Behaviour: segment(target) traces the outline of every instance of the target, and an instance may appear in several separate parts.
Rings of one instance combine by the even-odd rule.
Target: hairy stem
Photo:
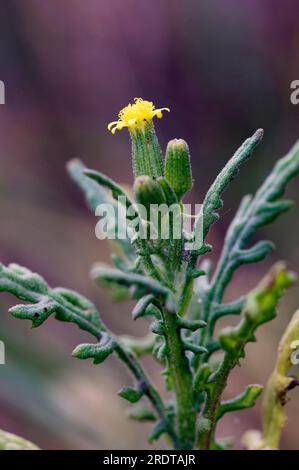
[[[203,414],[203,425],[199,430],[199,447],[203,449],[210,449],[213,442],[217,421],[217,416],[222,394],[226,386],[228,377],[232,369],[238,364],[240,359],[245,356],[245,347],[248,342],[255,341],[255,331],[261,325],[273,319],[276,315],[276,308],[279,300],[284,291],[292,285],[295,279],[294,273],[287,270],[286,266],[282,263],[277,263],[254,290],[249,293],[247,299],[246,303],[243,309],[240,322],[234,327],[227,327],[219,332],[219,340],[222,348],[225,352],[224,357],[217,371],[209,377],[209,380],[206,386],[207,398],[205,408]]]
[[[175,314],[164,309],[163,315],[165,324],[165,334],[169,351],[170,365],[174,380],[174,385],[176,397],[176,429],[180,444],[180,449],[186,450],[190,450],[194,447],[195,433],[195,421],[196,417],[193,405],[193,397],[192,378],[187,358],[186,358]]]
[[[219,407],[222,394],[226,386],[228,377],[230,372],[235,366],[238,360],[230,357],[226,354],[214,380],[207,392],[207,398],[203,416],[204,420],[205,428],[199,431],[198,446],[200,450],[209,450],[214,439],[215,430],[217,422],[217,412]]]
[[[176,434],[173,429],[171,424],[165,412],[165,407],[160,396],[158,392],[151,382],[147,376],[140,363],[136,359],[133,355],[124,348],[117,342],[116,346],[115,351],[119,358],[125,363],[136,379],[140,384],[141,382],[145,394],[148,398],[159,417],[165,424],[169,435],[172,441],[175,448],[179,447],[178,446],[178,440]]]

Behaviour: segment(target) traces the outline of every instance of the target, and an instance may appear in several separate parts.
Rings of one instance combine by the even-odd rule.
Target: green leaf
[[[234,327],[227,327],[220,331],[219,336],[219,341],[221,346],[230,356],[241,357],[246,342],[255,341],[254,333],[260,325],[273,319],[276,315],[276,307],[278,302],[284,291],[294,283],[295,277],[294,273],[290,272],[283,263],[277,263],[267,276],[262,281],[258,287],[248,294],[247,300],[242,313],[241,321]]]
[[[178,325],[181,329],[186,329],[191,331],[195,331],[199,329],[203,328],[207,326],[207,324],[205,321],[201,320],[189,320],[181,317],[177,317],[177,321]]]
[[[115,234],[119,233],[119,228],[121,233],[125,232],[122,228],[118,227],[118,222],[123,219],[117,216],[118,207],[104,188],[95,180],[85,174],[86,168],[84,164],[79,159],[72,159],[67,165],[68,172],[72,179],[82,191],[85,195],[87,206],[94,212],[99,205],[105,203],[113,204],[114,206],[116,216],[115,219]],[[128,238],[122,239],[120,238],[115,240],[121,247],[123,251],[128,257],[130,259],[135,260],[135,253],[130,241]]]
[[[135,356],[121,342],[116,340],[114,336],[109,333],[103,324],[95,307],[89,300],[73,291],[61,288],[51,289],[42,277],[18,265],[10,265],[6,267],[0,264],[0,291],[9,292],[24,301],[32,303],[13,307],[10,311],[15,317],[32,320],[32,326],[39,326],[53,313],[58,320],[74,323],[97,338],[98,344],[79,345],[73,354],[82,358],[93,358],[96,363],[102,362],[108,355],[115,351],[120,360],[124,362],[138,382],[145,384],[144,392],[161,419],[167,420],[163,401]],[[172,439],[177,439],[171,423],[168,422],[168,432]]]
[[[139,401],[142,396],[142,391],[134,389],[135,388],[129,387],[123,387],[118,393],[118,395],[131,403],[135,403]]]
[[[129,418],[137,421],[156,421],[156,416],[153,412],[152,410],[145,406],[137,406],[128,411],[128,416]]]
[[[91,273],[91,277],[96,281],[105,281],[115,283],[126,286],[139,286],[145,288],[148,292],[165,297],[171,295],[171,291],[167,288],[163,287],[160,283],[148,277],[139,274],[122,272],[122,271],[111,268],[109,266],[98,263],[93,266]]]
[[[204,200],[203,206],[204,228],[204,240],[212,224],[220,218],[217,212],[223,205],[221,196],[224,191],[237,174],[240,165],[249,159],[254,149],[260,142],[263,136],[263,129],[258,129],[253,136],[247,139],[228,162],[219,174],[209,190]]]
[[[205,449],[210,448],[212,443],[211,439],[215,433],[217,421],[221,418],[227,408],[227,404],[221,404],[221,396],[226,386],[229,374],[239,363],[240,359],[245,356],[245,347],[248,342],[255,341],[255,331],[261,325],[273,319],[276,315],[276,309],[278,302],[284,291],[294,283],[295,278],[294,273],[288,270],[283,263],[277,263],[268,274],[255,289],[248,294],[247,299],[241,314],[241,321],[234,327],[227,327],[220,331],[219,336],[219,342],[221,347],[225,353],[216,371],[209,376],[206,366],[198,375],[196,385],[201,384],[203,378],[207,378],[207,383],[203,384],[203,389],[207,391],[207,398],[203,415],[205,422],[209,423],[210,429],[202,431],[199,435],[199,444],[201,449]],[[248,395],[237,397],[237,401],[243,399],[253,399],[258,393],[257,389],[247,390]],[[228,407],[233,406],[229,402]],[[212,428],[213,434],[210,433]]]
[[[107,176],[97,171],[89,169],[85,169],[83,173],[87,177],[93,181],[97,184],[111,190],[113,198],[117,200],[121,196],[125,198],[124,201],[127,208],[133,206],[133,202],[130,199],[128,195],[120,185],[119,185]]]
[[[150,328],[152,332],[153,333],[160,336],[165,336],[165,328],[164,323],[165,322],[156,320],[151,324]]]
[[[252,247],[247,248],[249,241],[259,228],[272,221],[291,206],[290,201],[280,200],[290,179],[299,173],[299,141],[284,158],[279,160],[254,197],[248,195],[244,197],[226,235],[221,255],[209,285],[199,292],[202,303],[202,309],[204,313],[202,319],[209,322],[208,334],[204,337],[204,347],[212,341],[216,320],[225,314],[220,308],[225,291],[235,272],[240,265],[260,261],[270,252],[273,247],[272,243],[265,241],[260,241]]]
[[[207,363],[203,363],[197,370],[194,378],[194,382],[195,390],[200,392],[206,389],[207,387],[208,380],[213,370],[211,365]]]
[[[225,413],[244,409],[253,407],[255,404],[257,399],[263,391],[263,387],[260,385],[248,385],[243,393],[230,400],[225,401],[221,402],[220,406],[219,406],[217,414],[217,420],[221,419]]]
[[[115,349],[116,344],[113,339],[108,336],[106,332],[102,334],[101,342],[97,344],[81,344],[76,347],[72,353],[72,357],[73,356],[79,359],[87,359],[92,358],[94,364],[99,364],[103,362]]]
[[[167,432],[167,426],[163,420],[159,420],[154,426],[150,432],[148,438],[149,442],[152,443],[159,439],[161,436],[163,434]]]
[[[95,306],[86,298],[75,292],[67,289],[57,288],[51,289],[44,279],[40,276],[23,267],[15,264],[10,264],[7,268],[0,263],[0,291],[5,291],[26,302],[30,302],[30,304],[18,305],[8,311],[17,318],[31,320],[33,327],[38,327],[53,313],[58,320],[76,323],[80,328],[85,330],[97,337],[105,330]]]
[[[299,173],[299,142],[291,150],[288,155],[277,162],[273,170],[257,192],[253,199],[251,196],[246,196],[243,200],[236,215],[229,228],[225,239],[222,253],[215,273],[211,285],[211,290],[214,290],[217,301],[221,299],[225,288],[231,279],[234,272],[240,264],[255,262],[264,258],[273,247],[269,242],[261,241],[253,248],[248,249],[247,244],[249,240],[260,227],[272,221],[282,213],[291,207],[289,201],[284,201],[278,200],[284,193],[286,186],[290,179]]]
[[[196,354],[199,354],[208,353],[208,351],[205,347],[199,346],[198,345],[188,341],[184,340],[182,343],[185,350],[188,350]]]
[[[135,306],[132,312],[132,318],[135,320],[145,315],[146,315],[147,309],[151,303],[155,300],[155,298],[152,294],[148,294],[148,295],[142,297]]]
[[[229,303],[227,303],[216,305],[214,303],[213,310],[213,320],[216,320],[224,316],[229,315],[239,315],[241,312],[244,306],[246,300],[246,296],[242,296],[242,297],[236,300]]]
[[[90,209],[94,212],[99,204],[110,202],[112,201],[108,194],[107,191],[100,186],[94,181],[92,181],[89,177],[85,175],[84,171],[87,169],[84,163],[77,159],[74,159],[68,162],[67,167],[68,172],[72,179],[85,194],[87,204]]]

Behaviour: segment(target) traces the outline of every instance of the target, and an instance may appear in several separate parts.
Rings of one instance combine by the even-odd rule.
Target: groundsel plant
[[[94,341],[77,346],[72,354],[79,359],[92,359],[95,365],[100,364],[112,354],[116,354],[132,374],[132,382],[119,390],[119,396],[134,405],[129,412],[130,418],[140,421],[153,421],[148,441],[153,442],[164,435],[168,446],[175,449],[226,449],[231,445],[225,440],[217,439],[217,428],[224,414],[254,406],[263,389],[262,385],[250,384],[240,395],[223,401],[223,394],[232,370],[240,364],[245,356],[247,343],[255,341],[256,329],[275,317],[279,299],[294,282],[296,276],[282,263],[276,264],[258,285],[246,295],[229,303],[222,301],[227,288],[239,266],[263,260],[273,248],[273,244],[265,240],[252,244],[251,240],[259,228],[273,221],[292,206],[292,202],[282,198],[287,184],[299,171],[299,143],[295,145],[285,157],[278,161],[255,195],[244,196],[225,236],[219,260],[213,270],[207,255],[213,248],[208,242],[208,235],[213,224],[218,220],[222,202],[222,194],[264,136],[260,128],[241,145],[216,178],[205,196],[200,212],[189,230],[184,227],[184,196],[193,186],[189,148],[183,139],[170,140],[164,157],[154,127],[154,117],[161,118],[168,108],[156,109],[152,102],[138,98],[119,112],[118,120],[109,124],[108,129],[113,133],[127,127],[131,140],[134,181],[133,190],[130,194],[121,186],[103,174],[86,168],[82,162],[73,159],[68,165],[69,174],[85,195],[88,206],[94,212],[102,204],[109,204],[117,215],[120,210],[126,210],[126,217],[113,217],[106,230],[117,234],[113,244],[116,248],[111,257],[111,267],[101,263],[93,266],[91,276],[94,281],[110,288],[113,296],[135,299],[132,320],[149,321],[149,334],[143,338],[114,335],[105,325],[95,305],[79,293],[60,287],[52,288],[42,277],[16,264],[6,266],[0,264],[0,291],[9,292],[25,303],[12,307],[9,311],[14,317],[31,320],[33,328],[38,327],[52,314],[58,320],[74,323],[94,337]],[[245,439],[247,448],[277,448],[281,429],[281,407],[286,401],[286,393],[298,383],[286,376],[288,359],[284,356],[282,369],[280,359],[265,396],[268,401],[265,405],[268,420],[274,398],[269,387],[276,388],[278,373],[285,378],[279,381],[279,392],[275,396],[276,419],[271,419],[271,426],[265,425],[265,435],[252,445],[252,436]],[[143,354],[152,354],[161,365],[169,400],[163,399],[142,364]],[[239,319],[237,326],[216,330],[217,321],[227,315],[237,315]],[[166,220],[156,207],[162,206],[179,208],[167,213],[169,228],[167,236],[160,236]],[[122,227],[122,220],[134,221],[132,231]],[[157,216],[153,238],[151,213]],[[285,334],[286,340],[290,344],[290,334]]]

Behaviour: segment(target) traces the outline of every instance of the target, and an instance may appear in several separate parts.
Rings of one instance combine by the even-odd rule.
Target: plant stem
[[[178,439],[167,416],[164,404],[158,392],[152,383],[141,365],[137,360],[134,355],[130,353],[106,327],[101,323],[101,330],[93,321],[76,316],[73,321],[82,329],[89,332],[99,340],[101,338],[103,331],[107,332],[112,339],[116,342],[115,351],[121,361],[125,363],[137,381],[143,385],[144,393],[147,397],[156,411],[158,416],[166,425],[167,431],[175,447],[178,445]]]
[[[158,392],[149,379],[146,374],[141,365],[136,359],[133,355],[124,348],[117,342],[116,346],[115,351],[121,360],[125,363],[136,379],[140,383],[142,383],[144,392],[147,397],[156,411],[159,417],[166,425],[168,433],[172,441],[175,448],[178,448],[178,439],[168,418],[165,411],[165,407],[160,396]]]
[[[121,361],[125,363],[139,384],[141,384],[145,394],[156,411],[159,418],[165,423],[169,437],[170,437],[175,448],[178,448],[178,439],[171,423],[170,422],[166,412],[164,404],[157,390],[152,383],[141,365],[132,353],[125,348],[112,333],[105,328],[108,333],[114,340],[116,345],[115,348],[115,352]],[[101,337],[102,332],[98,330],[92,325],[89,325],[92,327],[88,330],[97,337]]]
[[[179,439],[180,449],[185,450],[189,450],[193,449],[195,438],[195,427],[196,415],[193,406],[193,397],[192,378],[187,358],[186,358],[177,323],[176,315],[164,309],[163,315],[165,324],[165,332],[169,354],[169,361],[173,376],[176,399],[176,431]]]
[[[213,441],[217,422],[217,413],[223,391],[226,386],[228,375],[237,362],[237,359],[231,357],[227,354],[225,354],[223,361],[207,392],[207,398],[205,408],[203,415],[203,419],[205,423],[205,427],[204,430],[199,432],[198,443],[199,450],[209,450]]]
[[[197,257],[195,256],[191,256],[189,261],[185,269],[186,269],[185,274],[185,280],[183,284],[181,293],[179,301],[179,305],[178,314],[181,318],[184,316],[188,308],[190,301],[192,297],[193,289],[194,278],[191,275],[196,266],[197,261]]]

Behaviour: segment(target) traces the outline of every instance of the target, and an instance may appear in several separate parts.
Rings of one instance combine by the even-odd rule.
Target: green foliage
[[[143,421],[156,421],[156,417],[152,410],[144,406],[140,406],[132,408],[129,410],[128,415],[130,419],[142,422]]]
[[[142,339],[122,335],[118,337],[108,330],[94,305],[82,295],[64,288],[51,288],[43,278],[13,263],[7,267],[0,264],[0,291],[8,292],[24,302],[8,310],[17,318],[31,320],[33,327],[39,327],[51,314],[61,321],[73,323],[96,338],[94,343],[79,344],[72,353],[75,358],[93,360],[93,364],[100,364],[114,353],[127,366],[133,377],[133,384],[124,386],[117,395],[135,406],[127,412],[130,418],[140,421],[155,421],[148,439],[153,442],[164,434],[174,449],[228,449],[232,442],[217,439],[216,428],[225,414],[254,406],[263,389],[261,385],[248,385],[242,393],[228,400],[222,399],[231,372],[245,356],[247,343],[255,341],[256,329],[276,316],[279,299],[293,283],[296,276],[282,263],[278,263],[251,292],[228,303],[223,303],[224,294],[239,266],[260,261],[273,249],[272,242],[263,240],[250,245],[250,241],[260,227],[274,220],[293,205],[282,197],[287,184],[299,171],[299,144],[295,145],[288,155],[279,161],[254,196],[245,196],[226,234],[219,259],[213,271],[207,258],[203,262],[199,259],[213,249],[206,241],[211,226],[219,217],[223,193],[263,137],[263,131],[259,130],[245,141],[221,171],[208,191],[203,203],[202,218],[198,218],[192,233],[187,234],[183,228],[184,207],[180,200],[193,184],[188,146],[184,141],[175,139],[168,144],[164,163],[153,123],[146,121],[130,130],[134,177],[134,199],[118,184],[100,172],[86,169],[81,162],[74,160],[68,166],[69,173],[85,195],[88,206],[94,212],[99,203],[108,202],[118,211],[116,201],[119,197],[124,208],[130,211],[129,219],[141,223],[142,215],[135,202],[144,204],[147,208],[152,204],[178,205],[179,238],[170,230],[168,239],[155,242],[148,237],[143,239],[137,236],[115,239],[119,251],[112,253],[112,267],[99,262],[92,267],[91,276],[93,280],[111,289],[114,296],[134,299],[135,303],[132,313],[133,320],[149,319],[149,334]],[[163,400],[138,359],[144,354],[152,354],[162,365],[166,388],[171,394],[170,401]],[[239,315],[240,319],[236,326],[226,328],[215,334],[217,320],[227,315]],[[186,250],[186,243],[195,242],[202,228],[204,239],[202,245],[193,250]],[[286,369],[279,358],[275,379],[279,376],[280,384],[286,380]],[[277,381],[272,382],[276,395],[270,389],[269,396],[281,397],[281,389],[277,392]],[[282,411],[276,403],[271,402],[280,421]],[[223,355],[213,356],[215,351],[220,351]],[[269,411],[263,425],[267,426]]]
[[[168,427],[168,432],[175,442],[176,437],[167,417],[166,416],[165,407],[157,391],[150,381],[143,369],[129,349],[109,332],[103,324],[95,307],[89,300],[77,293],[63,288],[50,288],[43,278],[27,269],[15,264],[5,267],[0,264],[0,291],[6,291],[23,301],[30,302],[30,304],[17,305],[8,311],[17,318],[31,320],[33,327],[38,327],[52,314],[59,320],[73,323],[91,334],[100,342],[96,345],[88,344],[80,345],[74,350],[73,355],[81,359],[93,358],[96,365],[114,351],[127,366],[134,376],[139,384],[143,384],[144,395],[149,399],[157,413],[165,422]]]
[[[92,358],[94,364],[99,364],[105,361],[106,358],[113,352],[115,348],[115,344],[113,338],[110,338],[106,333],[102,333],[101,342],[97,344],[81,344],[76,347],[71,355],[79,359],[87,359]]]
[[[100,338],[105,329],[94,306],[89,300],[77,293],[67,289],[59,288],[51,289],[42,277],[16,264],[12,264],[7,267],[0,264],[0,291],[6,291],[23,301],[30,303],[18,305],[8,311],[17,318],[31,320],[33,328],[40,326],[52,313],[57,319],[62,321],[75,323],[81,328]]]
[[[67,166],[68,173],[72,179],[82,191],[85,195],[87,205],[94,213],[99,204],[106,203],[114,204],[114,209],[117,215],[118,211],[118,207],[113,201],[108,192],[105,188],[109,189],[116,195],[125,196],[127,199],[127,195],[117,184],[115,190],[111,180],[100,173],[92,171],[90,175],[85,166],[80,160],[74,159],[69,162]],[[131,259],[134,259],[134,251],[128,238],[122,239],[118,238],[117,241],[125,255]],[[116,235],[118,232],[118,223],[119,219],[117,216],[114,221],[115,231]],[[102,186],[97,183],[100,181],[104,185]]]
[[[139,401],[142,395],[142,390],[135,390],[134,388],[128,387],[123,387],[118,393],[118,395],[131,403],[135,403]]]
[[[239,364],[240,359],[245,357],[245,347],[247,343],[255,341],[255,332],[259,326],[273,319],[276,315],[276,309],[278,302],[284,291],[292,285],[295,279],[294,274],[286,269],[284,264],[278,263],[261,282],[258,287],[249,293],[243,308],[240,321],[236,327],[227,327],[219,333],[219,343],[224,352],[224,356],[217,369],[214,373],[207,370],[204,382],[200,382],[201,387],[206,389],[207,397],[204,409],[203,415],[206,425],[206,429],[200,429],[199,438],[199,446],[204,449],[209,448],[215,437],[215,431],[217,422],[222,415],[224,411],[234,411],[234,408],[229,409],[225,403],[221,403],[221,397],[227,382],[228,377],[233,368]],[[258,391],[258,386],[251,386],[251,388],[233,400],[239,402],[243,400],[247,406],[243,406],[244,408],[254,405],[255,401],[261,390]]]
[[[221,171],[208,191],[203,203],[204,225],[204,237],[206,236],[212,224],[219,219],[219,214],[216,212],[221,208],[223,204],[221,196],[224,191],[237,174],[240,166],[251,156],[254,149],[260,142],[263,136],[263,130],[258,129],[252,137],[248,138],[241,146]]]
[[[259,385],[248,385],[243,393],[240,394],[234,398],[226,401],[222,401],[218,409],[216,417],[217,421],[221,419],[225,413],[231,412],[253,407],[255,404],[257,399],[263,391],[263,387]]]

